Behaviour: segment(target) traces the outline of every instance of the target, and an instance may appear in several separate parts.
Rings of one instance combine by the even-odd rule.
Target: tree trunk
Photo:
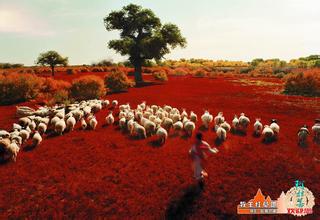
[[[54,66],[51,66],[52,73],[52,77],[54,77]]]
[[[143,82],[142,73],[142,64],[136,64],[134,68],[135,68],[134,73],[135,80],[136,84],[139,83]]]

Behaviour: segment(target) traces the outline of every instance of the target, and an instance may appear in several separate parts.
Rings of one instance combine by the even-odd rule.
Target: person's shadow
[[[193,185],[186,187],[183,191],[185,192],[179,198],[171,201],[168,206],[166,210],[165,219],[186,219],[188,215],[189,214],[193,212],[192,208],[197,199],[201,196],[202,192],[202,190],[197,184],[193,184]]]

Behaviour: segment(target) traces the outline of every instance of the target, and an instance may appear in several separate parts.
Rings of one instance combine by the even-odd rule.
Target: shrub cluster
[[[109,89],[112,92],[118,92],[125,91],[129,88],[134,86],[134,82],[130,80],[124,72],[120,71],[115,71],[117,72],[113,72],[110,74],[106,75],[105,80],[105,87]]]
[[[99,98],[105,94],[105,89],[103,81],[100,77],[95,76],[91,75],[92,76],[84,76],[74,80],[71,85],[70,92],[71,97],[77,100],[82,100]]]
[[[179,76],[183,76],[188,75],[188,70],[187,69],[182,67],[177,67],[179,68],[175,68],[172,72],[172,75]]]
[[[19,102],[22,102],[31,99],[36,98],[39,92],[39,89],[41,85],[42,81],[41,79],[33,74],[26,74],[13,73],[9,74],[5,74],[7,75],[1,74],[0,77],[0,104],[11,104]]]
[[[198,77],[203,77],[207,76],[207,72],[203,69],[197,69],[193,72],[193,76]]]
[[[166,72],[164,71],[160,71],[158,72],[154,72],[153,75],[154,79],[160,81],[168,81],[168,77]]]
[[[285,85],[284,92],[288,94],[300,95],[311,96],[320,96],[320,78],[319,73],[294,73],[287,75],[285,78]]]

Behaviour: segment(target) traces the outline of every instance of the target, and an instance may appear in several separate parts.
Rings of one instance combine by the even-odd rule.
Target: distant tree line
[[[15,68],[19,68],[25,66],[23,64],[15,63],[0,63],[0,69],[6,69]]]

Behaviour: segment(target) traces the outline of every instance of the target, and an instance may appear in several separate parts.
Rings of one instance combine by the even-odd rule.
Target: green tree
[[[259,65],[259,63],[263,62],[265,61],[261,58],[256,58],[252,60],[250,64],[255,67]]]
[[[151,59],[159,60],[165,56],[163,55],[170,53],[170,50],[176,48],[177,46],[184,47],[186,46],[186,39],[181,34],[179,28],[175,25],[170,23],[162,25],[160,19],[149,9],[145,9],[138,5],[130,4],[117,11],[112,12],[104,18],[104,23],[106,30],[110,31],[112,30],[116,30],[120,31],[120,40],[112,40],[108,43],[108,47],[123,55],[129,55],[129,60],[135,68],[135,81],[139,82],[143,81],[141,72],[143,63],[147,60],[153,60]]]
[[[50,66],[52,71],[52,76],[54,76],[54,70],[55,66],[60,65],[67,66],[68,64],[68,57],[62,57],[58,52],[54,51],[46,51],[48,52],[41,53],[37,59],[36,64],[38,64],[46,66]]]

